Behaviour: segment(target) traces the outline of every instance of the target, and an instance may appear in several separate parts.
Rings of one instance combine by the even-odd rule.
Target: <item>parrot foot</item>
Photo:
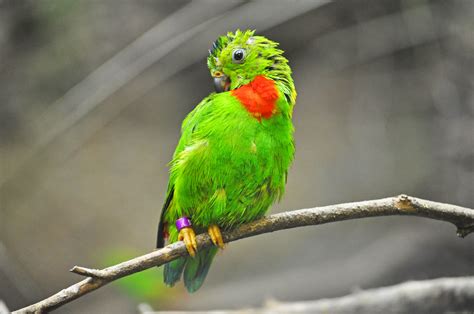
[[[185,227],[179,231],[178,238],[179,241],[183,241],[189,254],[191,257],[195,257],[197,251],[197,247],[196,236],[194,230],[190,227]]]
[[[221,232],[219,227],[218,226],[213,224],[208,227],[208,233],[211,239],[214,244],[215,245],[222,249],[224,248],[224,244]]]

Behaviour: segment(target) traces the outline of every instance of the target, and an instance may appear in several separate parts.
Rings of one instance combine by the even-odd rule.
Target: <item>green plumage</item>
[[[168,196],[161,217],[158,238],[158,248],[164,245],[164,230],[169,234],[168,243],[176,242],[178,238],[178,231],[175,225],[176,220],[184,216],[190,217],[196,234],[206,232],[209,225],[214,224],[225,230],[262,217],[273,202],[283,196],[287,172],[294,156],[293,127],[291,121],[292,111],[296,95],[290,69],[277,44],[261,36],[254,36],[254,31],[238,32],[221,37],[216,41],[208,59],[208,65],[212,74],[216,71],[221,71],[230,78],[230,91],[212,94],[206,98],[187,116],[182,125],[182,134],[171,162]],[[258,74],[274,81],[278,94],[275,113],[270,118],[256,119],[232,92],[242,86],[251,82]],[[164,271],[165,283],[171,286],[178,282],[184,270],[184,281],[188,291],[193,292],[200,287],[206,276],[217,248],[213,248],[199,251],[196,257],[181,258],[166,265]],[[240,48],[246,51],[245,60],[239,64],[232,61],[232,52]]]

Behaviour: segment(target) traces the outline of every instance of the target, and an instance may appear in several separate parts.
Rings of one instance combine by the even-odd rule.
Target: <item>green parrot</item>
[[[296,97],[296,92],[288,63],[277,43],[262,36],[253,35],[255,31],[237,31],[220,37],[214,42],[207,58],[207,64],[214,81],[217,93],[212,93],[201,101],[188,115],[182,123],[181,136],[170,165],[170,175],[166,200],[163,207],[158,228],[157,248],[163,247],[166,239],[171,243],[183,240],[190,256],[177,259],[164,266],[164,282],[169,286],[173,286],[183,276],[186,289],[192,293],[200,288],[207,274],[218,247],[224,248],[221,230],[227,230],[263,217],[270,206],[283,195],[287,178],[287,173],[294,155],[293,125],[291,119]],[[215,247],[197,251],[195,233],[208,232]]]

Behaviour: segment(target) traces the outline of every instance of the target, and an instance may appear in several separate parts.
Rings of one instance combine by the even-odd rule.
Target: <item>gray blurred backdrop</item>
[[[167,184],[167,165],[178,139],[181,119],[214,88],[205,63],[208,48],[217,36],[237,28],[250,28],[280,43],[293,69],[298,95],[294,116],[297,154],[289,176],[286,196],[271,212],[403,194],[474,207],[474,60],[474,1],[383,0],[325,1],[145,1],[1,0],[0,9],[0,297],[11,310],[39,300],[81,279],[67,270],[74,265],[102,267],[154,249],[157,222]],[[304,300],[343,295],[357,289],[389,285],[409,280],[474,274],[474,236],[457,239],[453,225],[419,218],[390,217],[359,220],[278,232],[231,243],[216,259],[203,289],[189,296],[180,285],[170,290],[161,284],[161,270],[153,269],[99,290],[58,310],[63,313],[134,313],[141,302],[155,309],[204,309],[256,307],[269,298],[286,301]]]

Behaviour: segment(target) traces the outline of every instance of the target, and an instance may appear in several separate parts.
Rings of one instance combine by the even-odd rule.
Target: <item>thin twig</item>
[[[332,222],[369,217],[400,215],[416,216],[449,222],[456,226],[458,236],[463,237],[474,231],[474,210],[458,206],[429,201],[404,195],[400,196],[375,200],[334,205],[304,209],[276,214],[239,227],[223,233],[224,242],[230,242],[264,233],[310,225],[318,225]],[[67,288],[44,300],[19,310],[13,313],[39,313],[52,310],[72,301],[115,280],[152,267],[162,265],[187,254],[186,248],[182,242],[176,242],[161,249],[135,258],[101,270],[75,266],[71,270],[72,272],[90,277]],[[209,248],[212,244],[207,233],[197,236],[198,249]]]

